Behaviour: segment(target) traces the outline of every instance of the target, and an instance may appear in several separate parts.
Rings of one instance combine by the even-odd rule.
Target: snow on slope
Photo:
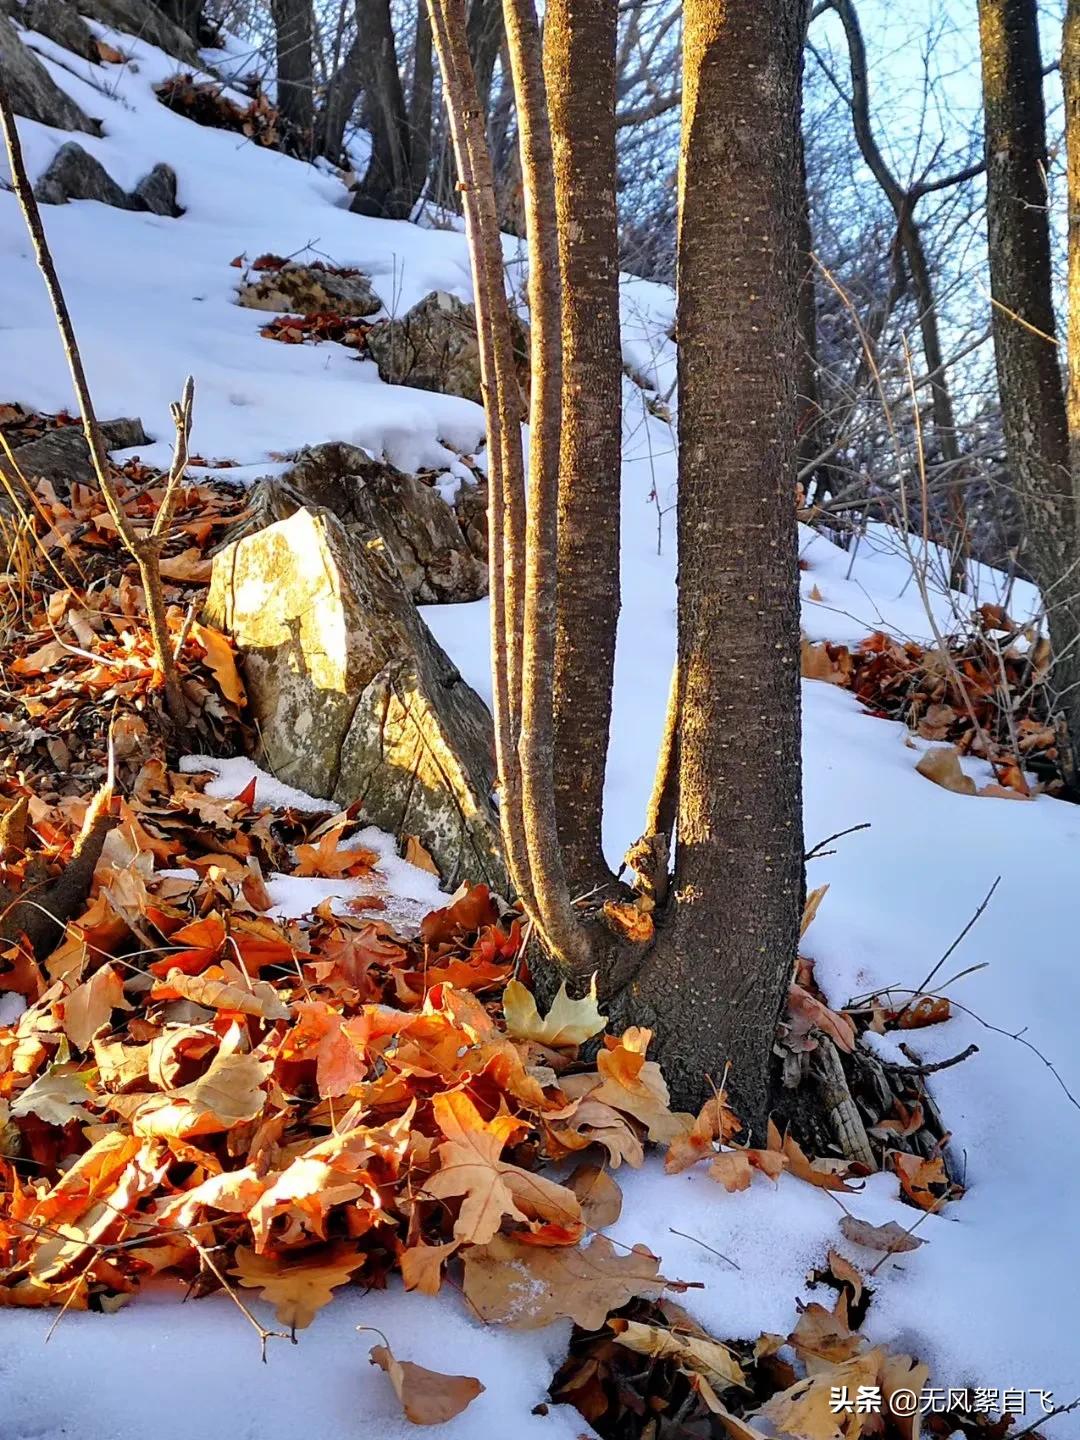
[[[882,984],[917,986],[1000,873],[992,906],[950,963],[984,966],[951,990],[969,1011],[915,1038],[929,1060],[979,1044],[975,1058],[934,1078],[934,1092],[966,1165],[967,1197],[921,1225],[924,1247],[879,1271],[868,1333],[930,1360],[934,1384],[1049,1388],[1061,1404],[1080,1392],[1075,1332],[1080,1258],[1072,1233],[1080,1205],[1080,1112],[1061,1086],[1080,1094],[1080,1060],[1073,1036],[1080,992],[1071,946],[1080,928],[1080,811],[1045,798],[1029,803],[951,795],[914,773],[918,752],[898,726],[864,716],[850,695],[810,682],[804,686],[806,841],[867,820],[873,828],[842,840],[836,857],[815,862],[812,881],[833,886],[804,945],[835,1003]],[[372,365],[335,346],[282,346],[258,337],[264,317],[233,305],[233,255],[312,250],[369,272],[388,311],[400,312],[433,287],[470,295],[467,256],[461,235],[350,216],[337,179],[219,131],[201,129],[158,106],[150,88],[176,68],[160,51],[105,31],[134,58],[124,68],[91,66],[36,38],[56,80],[105,125],[105,138],[76,137],[127,187],[159,160],[175,166],[186,213],[178,222],[77,202],[44,214],[102,415],[139,413],[149,431],[167,439],[168,408],[188,370],[198,381],[194,446],[201,454],[242,460],[251,476],[271,468],[273,455],[329,438],[359,443],[407,468],[447,464],[480,445],[483,415],[470,402],[381,384]],[[458,1438],[520,1433],[568,1440],[589,1430],[575,1411],[530,1415],[565,1344],[566,1326],[526,1335],[479,1326],[456,1297],[345,1294],[320,1314],[298,1349],[278,1344],[262,1368],[253,1334],[224,1297],[180,1308],[178,1291],[164,1288],[114,1316],[67,1315],[46,1347],[52,1315],[8,1312],[0,1324],[0,1440],[47,1440],[77,1431],[85,1440],[178,1440],[191,1435],[330,1440],[348,1432],[389,1438],[411,1433],[353,1326],[378,1325],[403,1358],[480,1377],[488,1391],[442,1433]],[[833,1245],[867,1266],[877,1260],[840,1239],[836,1200],[787,1177],[729,1197],[700,1173],[666,1178],[653,1160],[638,1174],[619,1173],[627,1202],[614,1234],[659,1251],[666,1274],[705,1283],[690,1305],[721,1336],[790,1328],[807,1271]],[[664,709],[674,637],[674,458],[671,428],[645,409],[643,391],[627,380],[623,490],[624,599],[619,644],[606,839],[612,860],[638,832]],[[852,557],[810,531],[802,532],[804,625],[811,637],[851,641],[880,624],[918,638],[931,630],[898,537],[876,528]],[[63,362],[13,198],[0,192],[0,398],[54,410],[72,402]],[[673,383],[672,299],[663,288],[629,280],[624,288],[624,358],[664,395]],[[479,605],[428,608],[427,619],[471,682],[487,693],[487,606]],[[874,1176],[848,1208],[871,1222],[913,1223],[889,1176]],[[40,173],[66,135],[26,121],[21,127],[32,173]],[[975,1017],[1029,1040],[1057,1065],[1062,1082],[1022,1043],[984,1028]],[[930,598],[938,624],[966,602],[937,590]],[[1080,1435],[1077,1415],[1049,1422],[1050,1435]],[[997,594],[998,576],[979,573],[978,599]],[[1027,591],[1011,597],[1014,614],[1035,609]]]

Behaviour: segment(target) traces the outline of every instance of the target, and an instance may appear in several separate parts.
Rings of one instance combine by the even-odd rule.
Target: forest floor
[[[946,1019],[905,1033],[866,1034],[880,1059],[909,1065],[901,1040],[929,1065],[977,1046],[970,1059],[928,1077],[935,1104],[951,1134],[950,1165],[961,1186],[920,1211],[892,1169],[852,1179],[850,1193],[755,1169],[751,1184],[731,1192],[706,1163],[668,1174],[662,1143],[617,1168],[621,1212],[597,1212],[595,1196],[521,1199],[534,1237],[553,1239],[550,1227],[570,1220],[603,1231],[623,1258],[646,1245],[662,1275],[691,1286],[673,1297],[711,1337],[734,1343],[737,1362],[770,1394],[780,1369],[769,1369],[771,1341],[755,1360],[747,1346],[795,1331],[801,1305],[834,1307],[836,1288],[860,1339],[798,1335],[776,1364],[867,1353],[914,1356],[929,1367],[928,1384],[1029,1392],[1013,1434],[1043,1418],[1036,1390],[1070,1404],[1079,1393],[1080,981],[1071,946],[1080,932],[1080,810],[1040,792],[1034,776],[1016,786],[983,759],[957,758],[978,792],[962,794],[915,769],[935,741],[869,712],[843,685],[804,680],[804,798],[806,847],[857,826],[809,866],[811,886],[829,885],[803,941],[821,997],[834,1012],[887,990],[890,1004],[919,992],[995,884],[986,910],[932,981],[950,1001]],[[370,276],[388,314],[400,314],[433,288],[470,298],[464,237],[452,230],[362,219],[348,212],[341,178],[199,125],[161,106],[153,87],[176,63],[140,41],[102,30],[124,63],[94,66],[40,38],[33,40],[54,77],[104,127],[104,137],[75,137],[128,188],[156,162],[178,174],[184,215],[176,221],[87,203],[46,208],[45,222],[78,333],[100,416],[137,415],[159,439],[130,459],[137,484],[169,463],[169,406],[191,372],[197,381],[191,481],[220,497],[219,481],[250,483],[306,444],[337,439],[366,447],[403,468],[445,471],[445,487],[469,483],[484,416],[476,404],[380,381],[375,366],[338,343],[281,345],[260,334],[267,316],[236,306],[237,256],[326,256]],[[550,1067],[571,1058],[582,1011],[561,1036],[498,1001],[516,959],[512,921],[482,908],[434,924],[435,988],[409,932],[448,905],[428,870],[399,860],[389,839],[285,791],[249,762],[189,757],[173,774],[130,775],[129,816],[110,844],[101,890],[124,896],[128,920],[152,910],[159,933],[171,936],[164,973],[131,994],[128,1016],[100,980],[79,1002],[92,1020],[105,1001],[125,1044],[160,1039],[162,1005],[216,1009],[222,1061],[271,1063],[237,1049],[238,1034],[263,1042],[286,1010],[326,1003],[336,962],[359,984],[343,1004],[351,1020],[368,1003],[469,1033],[470,1045],[546,1046]],[[571,1405],[546,1403],[553,1374],[563,1364],[572,1321],[531,1329],[484,1322],[453,1264],[438,1294],[406,1293],[396,1258],[352,1284],[339,1256],[298,1346],[273,1338],[264,1367],[253,1323],[280,1331],[253,1248],[246,1279],[185,1305],[185,1279],[148,1277],[115,1314],[10,1309],[0,1322],[0,1437],[92,1439],[412,1433],[386,1375],[367,1363],[379,1339],[397,1356],[486,1387],[442,1432],[456,1437],[516,1433],[571,1439],[591,1431]],[[675,633],[675,450],[666,412],[674,375],[673,295],[663,287],[628,279],[623,286],[626,380],[621,536],[626,580],[620,630],[604,839],[615,864],[639,832],[662,722]],[[1005,598],[1021,627],[1038,598],[1021,583],[1005,595],[1003,577],[977,566],[964,597],[935,580],[940,556],[872,526],[853,552],[800,528],[803,628],[810,641],[855,647],[877,632],[925,645]],[[67,685],[103,708],[146,692],[150,671],[127,626],[57,632],[43,621],[44,610],[6,611],[3,715],[36,704],[43,756]],[[73,402],[49,309],[16,204],[0,192],[0,405],[55,415]],[[82,1123],[105,1140],[95,1089],[101,1060],[79,1079],[68,987],[37,993],[0,975],[0,1058],[60,1064],[59,1079],[77,1075],[52,1101],[63,1124]],[[245,740],[228,647],[188,638],[189,673],[205,688],[207,748]],[[489,698],[486,603],[424,607],[424,616],[467,680]],[[414,1057],[414,1074],[426,1067],[420,1128],[434,1147],[490,1131],[491,1116],[455,1118],[437,1097],[458,1072]],[[53,862],[79,815],[45,762],[29,781],[35,844]],[[284,1188],[264,1201],[263,1178],[223,1209],[231,1264],[241,1216],[294,1223]],[[618,1112],[631,1143],[652,1120],[661,1142],[681,1136],[649,1071],[646,1098]],[[875,1227],[918,1225],[919,1248],[892,1255],[852,1242],[844,1212]],[[199,1127],[109,1111],[122,1117],[112,1134],[141,1143],[174,1131],[198,1149]],[[175,599],[182,604],[205,582],[195,528],[176,551]],[[71,136],[25,121],[19,125],[33,176]],[[290,979],[266,960],[268,979],[253,980],[272,929],[289,937],[304,969]],[[532,1123],[545,1111],[520,1077],[499,1081],[507,1113]],[[55,1125],[31,1106],[30,1141],[45,1172],[58,1164]],[[409,1245],[466,1242],[451,1211],[409,1237]],[[50,516],[106,556],[93,509]],[[49,1043],[19,1048],[26,1003],[45,1004]],[[193,1228],[185,1179],[167,1178],[173,1226]],[[370,1210],[401,1200],[388,1171],[369,1189]],[[1080,1411],[1046,1422],[1044,1434],[1080,1435]],[[863,1317],[856,1284],[838,1272],[855,1265],[874,1292]],[[607,1054],[641,1080],[631,1039]],[[382,1136],[379,1164],[400,1167],[399,1137]],[[839,1422],[819,1409],[809,1434],[831,1436]],[[508,277],[520,282],[518,242],[507,241]],[[228,909],[231,951],[209,917]],[[52,628],[71,622],[69,600],[48,613]],[[181,1087],[193,1053],[171,1057]],[[833,1261],[834,1289],[809,1281]],[[209,983],[239,985],[249,996],[206,991]],[[381,915],[399,941],[371,933]],[[438,1174],[429,1153],[408,1164]]]

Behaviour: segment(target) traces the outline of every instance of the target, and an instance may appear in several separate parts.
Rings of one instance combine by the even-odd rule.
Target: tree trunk
[[[324,105],[316,120],[316,153],[337,164],[341,159],[346,129],[362,87],[364,74],[364,39],[358,31],[341,63],[337,67],[328,85]]]
[[[202,23],[203,0],[158,0],[158,6],[166,16],[189,36],[196,44],[200,43]]]
[[[431,24],[425,0],[418,0],[414,44],[413,74],[409,102],[409,174],[413,203],[423,193],[431,161],[434,69]]]
[[[627,1009],[657,1029],[657,1054],[677,1104],[699,1104],[728,1067],[737,1111],[757,1139],[763,1138],[774,1027],[795,965],[802,891],[799,602],[794,484],[799,270],[799,148],[802,6],[789,0],[686,0],[678,262],[679,510],[678,658],[680,677],[679,807],[674,893],[656,949],[628,990]]]
[[[368,167],[351,207],[355,212],[393,219],[409,218],[415,198],[410,171],[410,142],[408,118],[396,51],[390,0],[357,0],[358,37],[361,44],[365,67],[364,81],[373,145]]]
[[[1045,120],[1036,0],[979,0],[979,14],[986,138],[988,240],[995,352],[1008,465],[1024,519],[1024,558],[1044,597],[1054,658],[1050,684],[1065,716],[1075,756],[1080,740],[1080,592],[1076,500],[1070,465],[1066,404],[1056,343],[1046,182],[1047,164]]]
[[[545,69],[551,113],[563,296],[563,417],[559,476],[557,640],[554,685],[555,783],[559,834],[572,893],[582,893],[609,877],[602,850],[601,821],[611,710],[616,630],[620,604],[621,363],[615,177],[615,64],[618,0],[549,0],[545,17]]]
[[[313,13],[311,0],[271,0],[271,10],[275,31],[277,63],[277,106],[286,131],[286,141],[291,151],[307,159],[312,154],[314,129],[313,76]]]
[[[1067,415],[1074,496],[1080,494],[1080,0],[1068,0],[1064,22],[1061,67],[1061,73],[1065,105],[1065,134],[1067,157],[1068,248],[1068,370]]]

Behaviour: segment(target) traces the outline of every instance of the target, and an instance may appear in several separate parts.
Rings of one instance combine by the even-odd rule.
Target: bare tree
[[[274,25],[277,63],[277,103],[279,112],[286,127],[289,144],[301,156],[311,156],[314,132],[313,14],[311,0],[271,0],[271,13]]]
[[[1054,658],[1051,686],[1065,720],[1074,756],[1080,746],[1080,578],[1075,475],[1071,471],[1067,406],[1057,346],[1048,206],[1046,128],[1036,0],[979,0],[979,16],[986,140],[988,240],[994,339],[1005,442],[1011,474],[1023,512],[1026,561],[1043,594]],[[1075,28],[1066,30],[1066,56],[1075,42]],[[1075,99],[1075,78],[1069,78],[1066,92]],[[1072,154],[1080,140],[1073,130]],[[1080,296],[1072,295],[1072,306],[1080,305]]]

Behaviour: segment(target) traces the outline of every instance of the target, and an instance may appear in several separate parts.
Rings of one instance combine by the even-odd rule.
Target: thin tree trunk
[[[327,88],[325,102],[316,122],[316,152],[337,164],[341,157],[346,129],[362,87],[364,72],[364,39],[358,32],[334,73]]]
[[[919,227],[915,219],[915,206],[926,188],[944,188],[939,180],[926,187],[904,188],[891,171],[875,139],[870,108],[868,68],[864,40],[854,0],[830,0],[843,26],[848,46],[852,87],[851,106],[854,132],[861,155],[888,200],[896,218],[898,240],[911,276],[926,370],[930,380],[934,443],[938,459],[954,467],[960,456],[953,407],[941,342],[933,283]],[[967,546],[967,523],[962,488],[955,484],[950,490],[952,533],[946,537],[952,557],[951,580],[959,589],[964,587]],[[967,169],[957,177],[949,177],[945,183],[970,176]]]
[[[373,137],[373,146],[368,168],[351,208],[359,213],[394,219],[408,219],[415,201],[410,154],[411,140],[409,120],[397,57],[390,0],[357,0],[357,25],[365,67],[365,85]]]
[[[308,158],[313,151],[314,129],[313,13],[311,0],[271,0],[271,12],[275,30],[277,66],[277,107],[286,127],[288,141],[295,153]]]
[[[529,475],[524,581],[521,714],[518,751],[521,772],[523,819],[532,887],[544,942],[564,967],[585,979],[590,971],[591,950],[582,927],[572,912],[556,822],[552,692],[555,657],[556,572],[562,370],[561,321],[562,316],[556,195],[547,99],[535,0],[504,0],[504,20],[516,98],[528,250],[531,363]]]
[[[413,203],[423,194],[431,161],[434,75],[431,24],[425,0],[418,0],[417,8],[412,81],[409,102],[409,172]]]
[[[665,933],[628,992],[627,1007],[657,1028],[657,1054],[677,1104],[698,1103],[730,1065],[730,1085],[740,1117],[758,1138],[763,1134],[774,1028],[796,957],[802,878],[799,675],[799,600],[794,492],[797,353],[801,6],[786,0],[686,0],[678,262],[679,480],[679,659],[681,711],[676,869]]]
[[[575,895],[609,878],[602,847],[602,810],[611,713],[616,631],[620,605],[621,363],[615,175],[615,65],[618,0],[550,0],[545,13],[544,56],[552,125],[563,296],[563,416],[559,482],[557,626],[554,707],[556,807],[567,876]]]
[[[500,818],[509,875],[530,913],[536,912],[522,818],[520,773],[516,748],[520,719],[521,578],[524,547],[524,482],[520,428],[520,393],[515,366],[490,159],[487,149],[484,121],[465,38],[464,0],[428,0],[434,44],[439,59],[462,196],[475,288],[480,354],[488,437],[490,594],[491,598],[491,650],[495,744],[500,793]]]
[[[1068,309],[1068,371],[1067,416],[1074,495],[1080,494],[1080,0],[1068,0],[1064,22],[1061,67],[1061,73],[1065,105],[1065,133],[1067,157],[1068,265],[1067,299]]]
[[[987,158],[987,212],[994,341],[1008,466],[1023,514],[1025,562],[1042,590],[1054,659],[1050,685],[1059,697],[1075,755],[1080,739],[1080,581],[1075,482],[1071,473],[1066,403],[1056,343],[1046,182],[1047,164],[1045,120],[1036,0],[980,0],[979,11]]]

